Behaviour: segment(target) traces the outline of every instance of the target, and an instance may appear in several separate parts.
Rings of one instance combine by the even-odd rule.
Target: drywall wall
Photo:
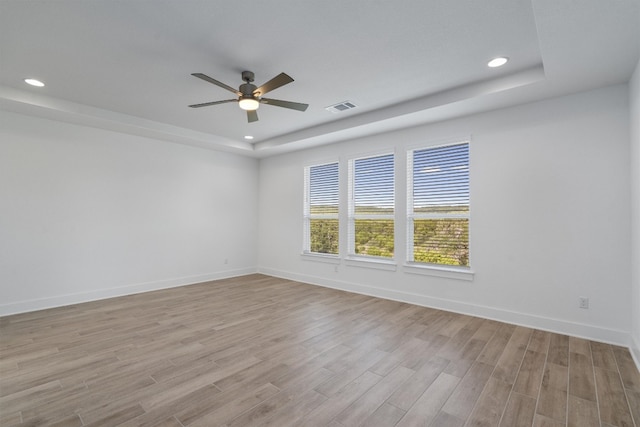
[[[0,111],[0,315],[8,314],[250,273],[254,271],[257,263],[257,160],[245,157]]]
[[[265,273],[301,281],[461,312],[626,345],[630,334],[631,314],[630,201],[628,86],[618,85],[597,90],[390,133],[272,157],[260,160],[260,235],[259,270]],[[471,136],[471,266],[475,273],[473,281],[409,274],[403,264],[404,218],[398,220],[396,242],[397,268],[390,271],[353,266],[343,260],[338,264],[314,261],[301,255],[302,244],[303,170],[305,165],[340,159],[343,166],[348,158],[390,148],[403,157],[406,147],[458,137]],[[396,184],[397,210],[404,213],[405,170],[398,170]],[[578,297],[590,298],[590,310],[578,308]],[[341,182],[343,194],[347,191],[344,166]]]
[[[632,244],[632,309],[633,314],[632,327],[632,342],[630,346],[637,365],[640,370],[640,60],[629,84],[630,112],[631,170],[632,234],[631,232]]]

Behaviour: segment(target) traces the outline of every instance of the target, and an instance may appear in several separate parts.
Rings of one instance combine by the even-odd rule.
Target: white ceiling
[[[262,1],[212,0],[0,0],[0,109],[211,148],[227,150],[258,157],[372,134],[628,81],[640,54],[640,0],[276,0]],[[189,75],[198,71],[236,88],[241,82],[240,74],[244,69],[255,72],[257,86],[284,71],[296,80],[270,93],[267,97],[309,103],[306,113],[265,105],[258,110],[260,122],[247,123],[246,114],[233,103],[195,109],[186,105],[234,97],[229,92]],[[359,107],[339,114],[326,112],[325,107],[348,99]],[[487,60],[502,55],[510,57],[509,64],[496,70],[486,67]],[[47,84],[43,89],[24,85],[26,77],[38,78]],[[250,144],[243,139],[244,134],[256,137]]]

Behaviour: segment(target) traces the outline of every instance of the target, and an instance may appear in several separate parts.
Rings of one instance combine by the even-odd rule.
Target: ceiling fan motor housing
[[[246,83],[241,85],[240,84],[239,90],[243,95],[243,97],[252,97],[254,96],[254,92],[257,88],[256,86],[250,83]]]

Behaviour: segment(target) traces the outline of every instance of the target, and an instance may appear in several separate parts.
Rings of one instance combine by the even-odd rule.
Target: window
[[[304,227],[304,246],[303,250],[305,253],[338,254],[339,250],[339,171],[338,162],[305,167]]]
[[[389,258],[393,258],[394,252],[394,157],[392,153],[378,156],[354,159],[349,161],[349,194],[348,229],[349,255],[371,256]]]
[[[410,262],[469,267],[469,141],[409,151],[407,161],[408,181],[407,232],[407,255]]]

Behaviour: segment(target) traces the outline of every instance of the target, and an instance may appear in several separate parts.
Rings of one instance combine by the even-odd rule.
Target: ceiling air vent
[[[337,113],[356,108],[356,105],[349,101],[346,101],[324,108],[328,111],[333,113]]]

